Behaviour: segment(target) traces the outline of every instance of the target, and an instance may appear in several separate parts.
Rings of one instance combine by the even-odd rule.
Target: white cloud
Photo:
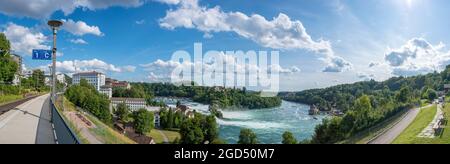
[[[36,31],[33,29],[15,24],[13,23],[8,23],[5,29],[3,32],[7,38],[8,38],[11,43],[12,47],[12,50],[18,53],[24,54],[31,55],[32,49],[50,49],[50,47],[44,44],[48,41],[47,40],[46,36],[40,32]]]
[[[123,71],[130,72],[135,72],[136,68],[136,66],[133,66],[129,65],[127,66],[123,66],[122,69]]]
[[[324,72],[329,72],[333,73],[334,72],[342,72],[353,68],[352,64],[342,58],[338,56],[329,56],[328,58],[324,58],[324,60],[327,64],[327,65],[323,71]]]
[[[372,62],[369,64],[369,68],[372,68],[380,65],[380,63]]]
[[[85,23],[86,22],[80,21],[76,21],[76,22],[70,19],[68,20],[61,20],[65,23],[64,24],[62,27],[62,29],[67,31],[73,34],[78,36],[82,36],[88,34],[90,34],[98,36],[102,36],[103,34],[98,26],[90,26]]]
[[[204,73],[209,72],[215,72],[218,64],[213,61],[204,61],[204,63],[200,62],[181,62],[169,60],[165,61],[159,59],[155,61],[147,64],[139,65],[151,74],[147,78],[154,80],[158,78],[162,81],[170,80],[171,75],[172,71],[176,68],[184,70],[191,70],[195,67],[198,68],[202,66],[203,70],[193,70],[198,72],[190,72],[197,75],[193,76],[201,75],[201,71]],[[280,74],[291,74],[301,72],[299,68],[295,66],[288,68],[284,68],[277,64],[268,65],[266,69],[257,65],[247,64],[235,64],[231,72],[227,72],[227,70],[224,70],[223,74],[245,74],[261,72],[266,72],[270,74],[274,72],[278,72]],[[215,61],[224,61],[224,64],[227,65],[235,63],[235,58],[230,55],[226,55],[222,53],[220,56],[222,58]]]
[[[76,44],[87,44],[89,43],[84,40],[79,38],[77,39],[71,39],[70,42]]]
[[[127,66],[119,67],[112,64],[109,64],[104,61],[97,59],[91,59],[93,60],[88,60],[58,61],[56,64],[57,70],[58,72],[67,73],[83,72],[88,71],[110,72],[115,72],[119,73],[124,72],[134,72],[136,67],[132,66]],[[48,66],[42,66],[39,68],[48,68]]]
[[[360,73],[362,72],[358,73],[358,78],[362,80],[367,81],[374,79],[375,79],[375,75],[374,74]]]
[[[301,22],[298,20],[293,20],[285,14],[281,13],[270,21],[261,15],[255,14],[249,16],[240,12],[223,12],[219,6],[210,8],[199,6],[198,0],[155,0],[170,5],[174,5],[178,8],[168,10],[165,17],[159,20],[161,27],[172,30],[176,28],[181,28],[196,29],[205,33],[204,36],[208,38],[212,37],[211,33],[218,32],[233,32],[244,38],[249,39],[265,47],[277,49],[304,49],[325,55],[325,59],[328,66],[324,71],[336,72],[340,72],[351,68],[351,64],[340,57],[336,56],[333,51],[330,42],[321,39],[316,41],[312,39]],[[337,68],[341,66],[343,68]]]
[[[139,20],[134,22],[136,23],[134,24],[141,25],[145,23],[145,20]]]
[[[49,18],[54,12],[58,11],[62,11],[66,15],[73,13],[76,8],[80,8],[92,10],[100,9],[104,9],[112,6],[131,7],[137,7],[142,5],[146,0],[0,0],[0,12],[12,16],[24,17],[37,18],[35,19]]]
[[[442,43],[435,45],[430,44],[426,39],[422,38],[413,38],[400,48],[398,49],[388,49],[388,51],[385,55],[385,60],[392,70],[392,75],[403,76],[410,76],[438,71],[444,69],[447,64],[450,64],[450,52],[443,51],[443,48],[446,46]]]

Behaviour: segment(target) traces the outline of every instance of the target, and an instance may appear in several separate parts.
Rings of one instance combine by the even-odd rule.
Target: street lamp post
[[[59,27],[63,25],[63,22],[58,20],[50,20],[49,22],[48,20],[48,24],[52,29],[53,34],[53,38],[52,61],[52,88],[51,97],[53,101],[54,102],[55,102],[56,94],[56,54],[57,50],[56,45],[57,31]]]

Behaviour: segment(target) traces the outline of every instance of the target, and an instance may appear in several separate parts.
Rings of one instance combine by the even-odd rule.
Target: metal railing
[[[51,114],[52,123],[54,131],[55,139],[57,144],[80,144],[79,140],[75,134],[65,121],[61,114],[57,109],[55,105],[52,100],[50,100]]]

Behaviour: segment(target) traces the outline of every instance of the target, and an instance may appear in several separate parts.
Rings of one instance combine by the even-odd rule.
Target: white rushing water
[[[281,137],[285,131],[291,131],[298,140],[308,139],[313,135],[314,129],[317,124],[320,124],[325,116],[309,116],[308,113],[309,106],[291,102],[283,101],[281,106],[269,109],[247,110],[243,110],[223,111],[224,119],[217,119],[217,123],[220,125],[219,132],[220,138],[224,139],[229,143],[237,143],[240,131],[243,128],[248,128],[253,130],[257,134],[259,142],[265,144],[270,144],[281,143],[282,138]],[[188,99],[157,98],[163,101],[170,106],[175,106],[177,100],[180,100],[181,103],[190,107],[198,112],[205,114],[209,114],[208,105],[206,105],[194,102]]]

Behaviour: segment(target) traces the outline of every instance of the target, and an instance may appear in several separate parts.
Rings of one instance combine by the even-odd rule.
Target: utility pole
[[[52,83],[51,98],[54,103],[56,101],[55,97],[56,99],[56,54],[57,50],[56,45],[57,31],[59,27],[63,25],[63,22],[62,22],[58,20],[50,20],[49,22],[48,20],[48,25],[52,28],[53,38],[52,61]]]

